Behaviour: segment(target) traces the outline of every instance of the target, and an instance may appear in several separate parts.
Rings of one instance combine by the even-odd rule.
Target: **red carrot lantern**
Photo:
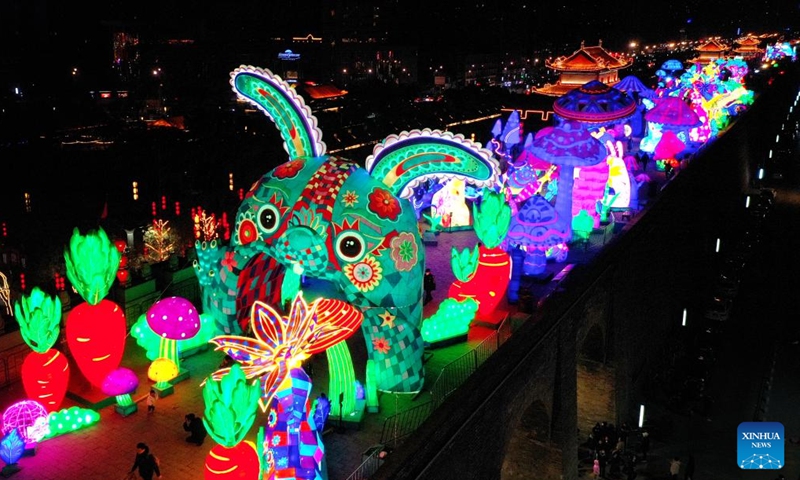
[[[67,269],[67,275],[76,291],[87,301],[74,308],[67,317],[66,326],[66,336],[71,353],[82,373],[94,386],[101,387],[106,376],[118,367],[123,355],[127,330],[124,313],[118,305],[108,300],[104,300],[119,268],[121,255],[101,228],[82,237],[76,228],[70,241],[69,248],[65,250],[65,261]]]
[[[49,297],[36,286],[29,296],[23,296],[20,302],[14,304],[15,315],[18,321],[22,338],[33,350],[24,360],[21,371],[23,386],[28,397],[40,403],[50,412],[57,411],[66,393],[69,381],[69,364],[65,356],[52,347],[57,339],[60,331],[59,326],[61,315],[61,303],[58,297]]]

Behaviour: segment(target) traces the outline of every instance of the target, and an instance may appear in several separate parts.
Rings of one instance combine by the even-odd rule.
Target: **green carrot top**
[[[96,305],[106,296],[113,282],[118,269],[121,255],[102,228],[89,232],[84,236],[75,228],[68,247],[64,253],[68,278],[80,295],[91,305]]]
[[[38,287],[34,287],[30,295],[21,297],[21,301],[14,303],[14,311],[20,327],[20,331],[23,339],[36,353],[45,353],[55,344],[60,332],[59,325],[61,314],[61,303],[59,297],[50,297]]]
[[[208,378],[204,386],[203,393],[205,408],[203,421],[208,432],[216,442],[227,448],[232,448],[243,440],[255,420],[260,390],[258,382],[249,383],[240,365],[236,362],[227,373],[218,381]]]

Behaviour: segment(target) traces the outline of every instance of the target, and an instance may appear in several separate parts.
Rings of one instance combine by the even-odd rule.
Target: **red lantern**
[[[124,269],[127,268],[128,264],[128,259],[127,255],[122,255],[120,258],[120,262],[119,267],[120,269]]]
[[[127,247],[127,244],[125,240],[117,239],[118,240],[114,240],[114,245],[117,250],[121,253],[123,253]]]
[[[123,310],[115,303],[107,300],[103,300],[96,305],[83,303],[72,309],[67,317],[66,326],[66,335],[70,351],[79,368],[90,383],[100,388],[107,375],[118,367],[123,355],[127,333],[127,328]]]
[[[119,269],[117,272],[116,276],[121,285],[126,285],[129,279],[129,271],[126,269]]]
[[[51,348],[44,353],[31,352],[26,357],[21,370],[21,375],[24,389],[27,397],[40,403],[50,412],[57,411],[63,400],[66,393],[69,381],[69,363],[65,356],[55,349]]]
[[[221,445],[214,446],[207,456],[205,464],[204,475],[205,480],[233,479],[240,480],[250,479],[255,480],[259,478],[259,460],[257,452],[254,445],[247,441],[243,441],[231,448],[227,448]]]

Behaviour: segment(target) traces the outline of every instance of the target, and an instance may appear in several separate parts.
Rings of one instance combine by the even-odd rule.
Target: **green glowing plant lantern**
[[[328,360],[329,372],[329,386],[328,395],[331,400],[331,410],[330,415],[337,418],[341,415],[346,415],[356,410],[355,375],[353,364],[349,349],[346,342],[341,342],[329,347],[326,351],[326,355]],[[341,394],[342,399],[341,408],[339,400]]]
[[[469,281],[477,269],[479,249],[477,247],[473,249],[466,248],[459,252],[454,246],[451,251],[451,266],[456,277],[460,281],[465,283]]]
[[[121,255],[101,227],[96,231],[91,231],[83,237],[75,227],[69,245],[64,254],[68,279],[79,294],[91,305],[97,305],[107,294],[116,276],[120,261]]]
[[[50,428],[50,432],[44,439],[52,438],[56,436],[82,429],[95,424],[101,419],[99,413],[89,409],[74,406],[67,409],[63,409],[52,413],[48,416],[48,420]]]
[[[376,413],[379,411],[379,403],[377,385],[377,370],[373,360],[368,360],[366,367],[366,384],[365,388],[366,402],[366,407],[369,412]]]
[[[26,356],[21,369],[22,382],[28,398],[38,401],[50,412],[57,410],[65,396],[69,381],[69,364],[65,356],[52,347],[58,338],[60,330],[59,326],[61,315],[61,303],[59,297],[50,297],[35,286],[30,295],[22,297],[20,301],[14,303],[15,316],[19,324],[21,336],[33,351]]]
[[[489,191],[484,188],[482,199],[480,205],[473,205],[474,226],[476,233],[483,244],[488,249],[493,249],[499,247],[507,235],[511,220],[511,209],[507,202],[503,194]]]
[[[203,388],[203,395],[205,406],[203,421],[209,434],[218,444],[209,452],[205,463],[204,478],[208,480],[224,478],[231,479],[250,479],[255,480],[259,479],[260,461],[256,448],[252,443],[242,441],[255,421],[261,391],[257,381],[249,383],[240,365],[235,363],[229,371],[218,380],[208,379]]]
[[[430,343],[435,343],[465,335],[468,333],[470,323],[475,317],[478,307],[477,302],[471,298],[467,298],[462,301],[451,298],[447,298],[440,305],[436,313],[423,321],[422,330],[422,335],[425,342]]]
[[[507,234],[511,220],[511,209],[502,193],[494,192],[484,189],[480,207],[473,205],[474,228],[481,242],[469,258],[469,262],[465,268],[467,250],[461,253],[457,262],[455,250],[453,254],[452,266],[458,280],[452,284],[448,292],[449,298],[460,299],[470,298],[478,302],[478,315],[489,316],[494,312],[507,289],[511,273],[511,261],[508,253],[500,247]],[[469,268],[472,269],[469,275],[465,275]],[[462,270],[457,273],[457,268]]]
[[[121,254],[102,229],[91,231],[83,237],[76,227],[64,254],[68,278],[76,290],[86,301],[71,310],[66,320],[66,335],[70,351],[81,372],[94,386],[101,387],[107,375],[118,367],[124,352],[127,327],[123,310],[113,302],[103,299],[107,294],[115,278],[120,262]]]
[[[585,210],[581,210],[577,216],[573,217],[572,224],[573,236],[578,239],[584,241],[588,239],[593,229],[594,223],[593,217]]]
[[[437,215],[434,213],[433,215],[429,215],[425,214],[422,216],[430,222],[430,232],[435,233],[441,228],[442,219],[442,215]]]

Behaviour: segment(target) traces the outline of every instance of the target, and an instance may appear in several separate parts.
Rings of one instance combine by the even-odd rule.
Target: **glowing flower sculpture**
[[[257,301],[253,305],[250,325],[255,338],[232,336],[220,336],[210,340],[221,350],[240,363],[247,379],[259,377],[261,394],[259,404],[263,411],[270,411],[264,442],[265,464],[271,478],[314,479],[320,473],[324,449],[310,410],[311,381],[300,366],[302,361],[311,355],[321,352],[351,336],[363,321],[363,315],[357,308],[340,300],[318,299],[308,305],[299,292],[292,303],[289,316],[284,317],[267,304]],[[231,369],[221,369],[212,375],[213,380],[220,380]]]
[[[67,270],[67,277],[78,292],[87,301],[71,310],[66,321],[66,335],[70,351],[80,370],[89,382],[100,388],[107,375],[118,367],[123,355],[127,333],[127,327],[123,310],[114,302],[103,299],[107,294],[116,276],[120,261],[120,253],[102,229],[90,232],[84,237],[76,228],[64,253]]]
[[[216,479],[259,480],[260,460],[254,444],[242,441],[255,421],[260,391],[258,382],[248,383],[240,365],[234,363],[229,372],[218,381],[212,380],[205,383],[203,391],[205,406],[203,421],[209,434],[218,443],[208,454],[205,464],[204,476],[206,480]]]
[[[52,347],[58,338],[60,330],[59,325],[61,317],[61,303],[58,297],[50,297],[36,286],[29,296],[23,296],[19,302],[15,302],[14,307],[15,316],[20,326],[20,332],[24,341],[34,350],[26,356],[21,372],[24,389],[29,398],[40,402],[51,412],[58,409],[66,393],[69,381],[69,364],[65,356]]]

